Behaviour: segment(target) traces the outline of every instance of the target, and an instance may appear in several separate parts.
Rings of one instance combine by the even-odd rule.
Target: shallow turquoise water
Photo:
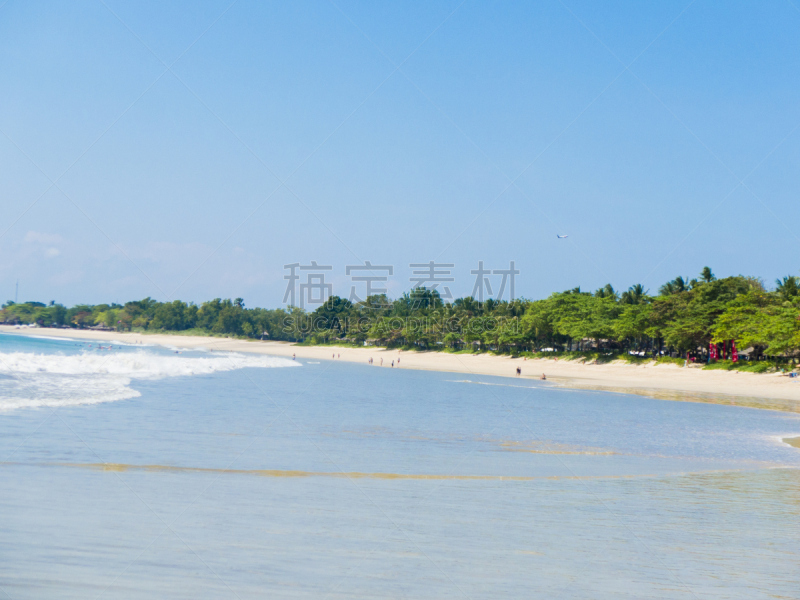
[[[781,437],[800,434],[798,415],[728,406],[660,401],[635,396],[554,389],[538,382],[459,376],[324,361],[295,367],[282,361],[249,367],[245,356],[121,346],[101,351],[81,343],[2,336],[0,349],[0,598],[508,598],[800,598],[800,451],[779,442]],[[30,407],[32,393],[48,399],[44,406]],[[123,400],[102,402],[101,393]]]

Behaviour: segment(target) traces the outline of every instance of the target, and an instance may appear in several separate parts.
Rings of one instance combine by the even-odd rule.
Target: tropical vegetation
[[[791,275],[781,279],[768,291],[760,279],[742,276],[717,278],[707,266],[696,279],[678,277],[662,285],[655,296],[638,284],[620,293],[609,284],[591,293],[578,288],[553,294],[542,300],[478,301],[468,296],[446,304],[435,289],[415,288],[394,301],[381,294],[356,303],[333,295],[315,310],[246,308],[242,299],[229,300],[215,299],[198,305],[181,301],[159,302],[151,298],[120,304],[79,305],[68,308],[56,303],[6,302],[0,311],[0,322],[8,324],[36,324],[43,327],[99,328],[123,331],[174,332],[291,341],[307,344],[370,344],[445,351],[487,351],[516,354],[531,352],[590,352],[631,356],[687,356],[707,360],[709,344],[734,341],[740,351],[751,359],[769,356],[783,359],[800,355],[800,278]]]

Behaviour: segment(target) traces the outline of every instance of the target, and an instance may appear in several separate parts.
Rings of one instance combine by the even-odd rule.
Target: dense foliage
[[[709,343],[735,340],[740,349],[753,348],[752,355],[794,356],[800,353],[800,278],[788,276],[778,281],[775,291],[767,291],[759,279],[740,276],[717,279],[707,266],[698,279],[677,278],[661,286],[658,296],[651,296],[641,285],[635,285],[619,295],[610,284],[590,294],[577,289],[554,294],[543,300],[486,301],[481,303],[468,296],[445,304],[436,290],[417,288],[393,301],[382,295],[356,303],[334,296],[311,313],[295,307],[273,310],[245,307],[242,299],[228,300],[217,299],[198,305],[175,301],[163,303],[149,298],[124,304],[79,305],[68,309],[56,303],[6,303],[0,311],[0,322],[74,328],[96,327],[120,330],[175,331],[314,343],[373,343],[379,345],[458,350],[466,349],[516,353],[546,349],[635,351],[643,353],[668,352],[674,353],[703,352]]]

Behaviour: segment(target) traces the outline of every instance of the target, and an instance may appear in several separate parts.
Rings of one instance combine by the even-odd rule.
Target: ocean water
[[[654,598],[719,599],[800,598],[800,451],[780,441],[800,434],[799,415],[723,405],[663,401],[620,394],[565,390],[544,382],[411,371],[333,361],[310,362],[240,354],[198,351],[114,344],[110,350],[76,341],[0,335],[0,598],[532,598]]]

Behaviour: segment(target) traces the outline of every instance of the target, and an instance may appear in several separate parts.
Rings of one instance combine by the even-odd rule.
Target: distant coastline
[[[740,276],[717,278],[708,266],[694,279],[679,277],[662,285],[655,296],[638,284],[620,293],[609,284],[591,293],[575,289],[555,293],[544,299],[478,300],[469,296],[446,302],[435,288],[416,287],[394,300],[381,293],[362,300],[330,296],[306,310],[295,306],[273,309],[245,307],[244,299],[214,299],[198,305],[177,300],[162,302],[149,298],[118,304],[76,305],[69,308],[54,302],[6,302],[0,310],[0,324],[35,324],[45,327],[206,336],[227,336],[245,339],[296,342],[306,345],[332,345],[471,354],[479,352],[535,359],[554,355],[599,363],[621,360],[644,366],[651,361],[702,364],[708,369],[732,370],[761,373],[796,371],[800,354],[800,278],[791,275],[776,281],[775,290],[768,290],[760,278]]]
[[[93,340],[105,342],[143,343],[182,348],[203,348],[216,351],[255,353],[309,360],[345,361],[367,365],[371,357],[374,362],[369,368],[424,370],[457,373],[462,384],[479,383],[474,377],[484,375],[510,378],[509,385],[537,386],[544,385],[576,389],[585,389],[641,395],[666,400],[717,403],[800,413],[800,380],[779,375],[717,370],[708,371],[695,366],[683,367],[673,364],[631,364],[619,361],[602,364],[586,363],[580,360],[514,358],[486,353],[470,354],[413,351],[372,347],[346,347],[301,345],[284,342],[247,340],[219,337],[46,328],[20,328],[0,324],[0,334],[7,334]],[[521,376],[516,376],[517,366],[521,369]],[[539,380],[543,373],[547,381]]]

